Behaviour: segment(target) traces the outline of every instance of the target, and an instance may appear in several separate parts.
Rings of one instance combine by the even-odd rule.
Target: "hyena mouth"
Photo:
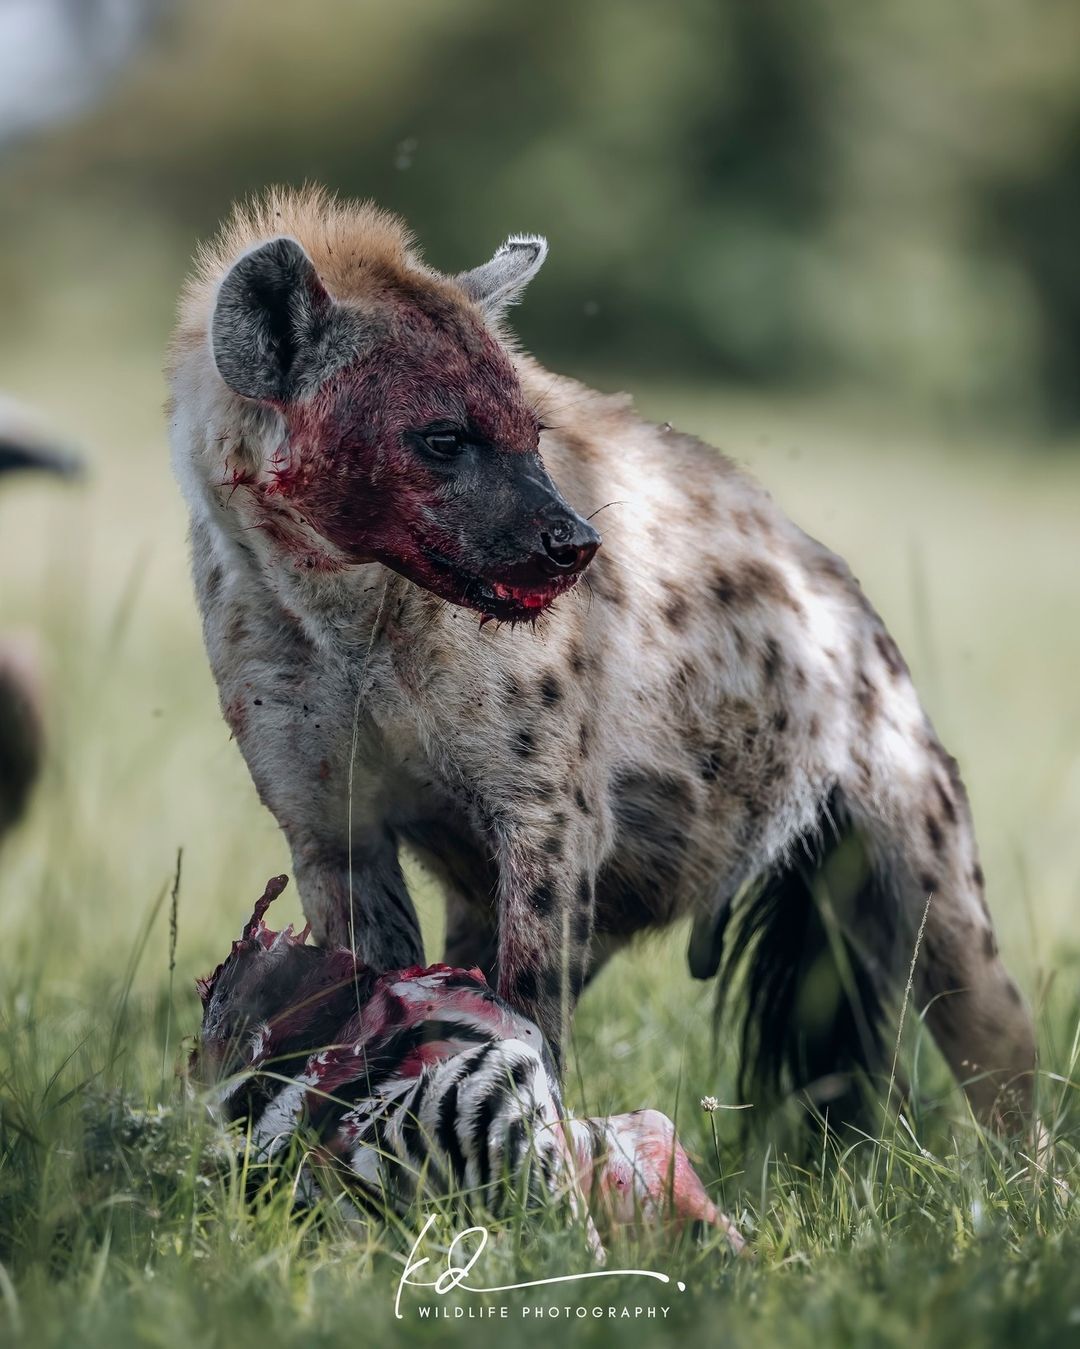
[[[560,596],[572,588],[579,578],[580,573],[552,578],[542,586],[516,586],[498,581],[492,582],[475,579],[466,585],[462,600],[464,605],[482,614],[484,622],[490,620],[513,622],[534,620]]]
[[[570,590],[581,577],[581,570],[540,578],[496,580],[469,574],[443,553],[424,548],[423,555],[431,571],[419,583],[445,600],[480,614],[483,622],[534,622],[557,598]]]

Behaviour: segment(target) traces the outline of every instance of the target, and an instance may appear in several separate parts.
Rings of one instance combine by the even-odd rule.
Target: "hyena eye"
[[[459,454],[467,443],[466,433],[462,428],[440,426],[430,428],[421,434],[421,439],[425,447],[430,453],[439,458],[451,458]]]

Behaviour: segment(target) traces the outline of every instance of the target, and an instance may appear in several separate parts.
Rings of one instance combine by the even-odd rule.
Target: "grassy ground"
[[[681,931],[616,962],[587,994],[578,1019],[570,1076],[572,1102],[596,1112],[650,1105],[674,1114],[706,1177],[749,1233],[756,1260],[734,1265],[717,1245],[616,1249],[609,1263],[666,1272],[686,1289],[629,1276],[501,1294],[404,1295],[399,1322],[393,1299],[415,1224],[363,1234],[290,1218],[286,1193],[254,1213],[242,1201],[240,1179],[214,1167],[204,1121],[183,1103],[175,1072],[199,1018],[191,980],[219,958],[267,876],[288,864],[217,712],[186,582],[182,514],[163,453],[156,344],[112,362],[81,338],[77,317],[65,350],[10,355],[4,379],[91,445],[95,472],[83,490],[27,483],[0,499],[0,621],[38,630],[47,672],[54,753],[31,819],[3,853],[0,886],[0,1343],[203,1345],[447,1341],[501,1334],[538,1342],[556,1333],[657,1344],[677,1336],[742,1345],[1080,1343],[1080,1220],[1070,1194],[1080,1185],[1076,912],[1080,898],[1080,705],[1077,701],[1080,456],[881,427],[873,410],[827,409],[655,390],[642,400],[648,413],[697,430],[753,466],[800,521],[848,555],[908,654],[930,708],[970,784],[1003,948],[1039,1012],[1044,1074],[1039,1088],[1062,1184],[975,1132],[911,1014],[908,1052],[919,1104],[876,1136],[798,1162],[779,1153],[777,1132],[743,1148],[734,1115],[704,1116],[701,1095],[734,1101],[732,1052],[710,1040],[711,992],[688,979]],[[488,1286],[587,1269],[580,1238],[552,1221],[497,1232],[472,1273]],[[175,968],[171,970],[168,889],[183,845]],[[418,876],[430,953],[438,952],[441,919]],[[449,1307],[451,1320],[422,1318],[419,1305]],[[571,1308],[554,1323],[535,1314],[539,1306]],[[50,370],[74,371],[58,394]],[[278,918],[297,916],[291,891]],[[428,1253],[451,1232],[441,1221]]]

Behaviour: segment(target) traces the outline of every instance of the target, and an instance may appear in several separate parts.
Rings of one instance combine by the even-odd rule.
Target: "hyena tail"
[[[785,859],[735,901],[725,932],[717,1012],[737,999],[741,1010],[741,1058],[739,1088],[743,1100],[773,1106],[790,1096],[797,1097],[832,1124],[867,1122],[870,1081],[886,1081],[892,1055],[885,1022],[895,991],[891,954],[897,950],[899,905],[853,820],[838,789],[823,803],[816,825],[796,840]]]

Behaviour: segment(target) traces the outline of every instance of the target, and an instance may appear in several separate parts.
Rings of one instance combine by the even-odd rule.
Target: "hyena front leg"
[[[398,862],[396,844],[382,826],[371,788],[362,774],[350,774],[351,738],[340,733],[356,701],[351,672],[319,657],[297,622],[285,615],[242,559],[230,569],[215,559],[204,530],[193,530],[193,557],[208,649],[226,720],[244,756],[261,800],[270,809],[287,838],[305,916],[318,942],[353,944],[365,961],[380,970],[405,967],[423,960],[419,927]],[[350,803],[350,779],[357,778]]]
[[[373,841],[354,838],[351,857],[347,829],[344,836],[304,833],[287,829],[304,910],[317,944],[348,946],[357,952],[366,965],[379,972],[423,963],[423,946],[418,919],[399,862],[394,840],[384,835]]]
[[[498,994],[537,1023],[546,1038],[560,1073],[563,1061],[563,1045],[568,1041],[571,1016],[586,980],[595,910],[595,870],[587,847],[574,851],[552,834],[535,849],[523,847],[519,840],[503,850],[500,869],[498,917]]]

